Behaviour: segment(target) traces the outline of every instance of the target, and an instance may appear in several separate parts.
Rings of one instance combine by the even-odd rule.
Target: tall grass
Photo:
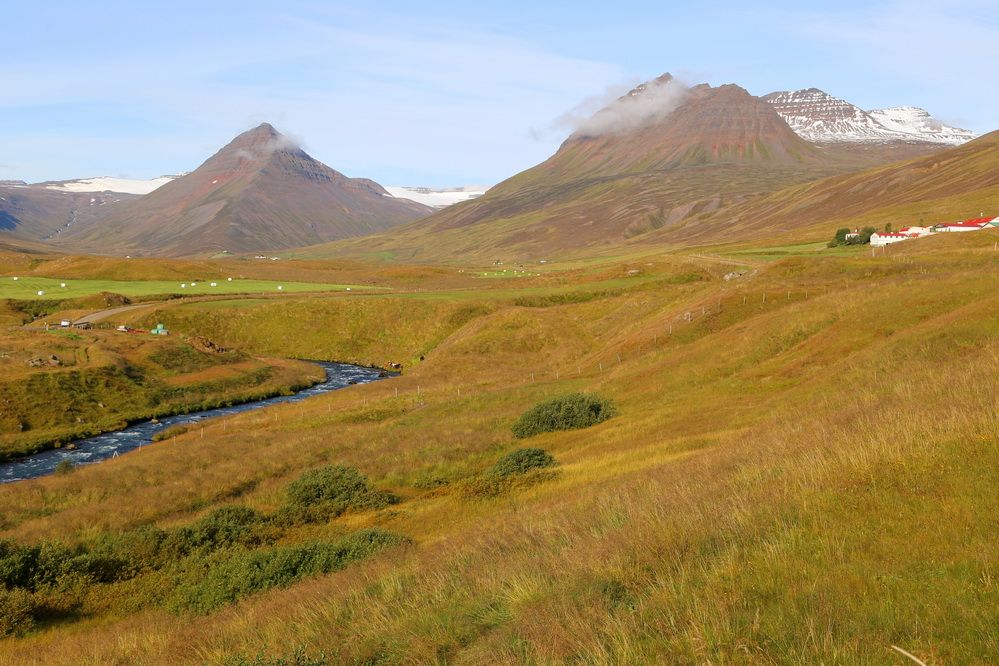
[[[375,511],[358,510],[324,522],[292,525],[273,548],[296,548],[372,526],[413,539],[413,547],[383,551],[340,571],[252,595],[194,625],[179,616],[128,610],[128,594],[156,589],[153,577],[97,587],[80,602],[92,617],[45,628],[0,646],[0,658],[46,661],[223,663],[233,659],[288,659],[293,645],[337,663],[885,663],[898,645],[929,663],[988,663],[997,650],[993,610],[999,603],[992,558],[997,522],[999,326],[996,261],[955,254],[902,264],[868,257],[787,260],[736,286],[715,281],[658,293],[632,293],[550,308],[494,307],[445,334],[424,362],[398,378],[208,425],[204,439],[195,433],[74,474],[1,489],[5,535],[27,541],[53,537],[83,540],[96,529],[112,531],[152,523],[169,530],[234,500],[269,516],[288,501],[287,486],[306,471],[337,463],[353,466],[403,501]],[[544,434],[544,449],[559,461],[559,474],[482,502],[461,492],[464,482],[485,474],[510,447],[510,424],[534,404],[572,392],[593,392],[613,400],[619,415],[600,427]],[[400,310],[388,299],[380,315],[358,309],[370,322]]]

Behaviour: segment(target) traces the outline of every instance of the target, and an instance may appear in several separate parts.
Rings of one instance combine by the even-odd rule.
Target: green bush
[[[22,546],[13,542],[0,540],[0,587],[15,588],[28,588],[32,583],[37,563],[39,549],[36,547]]]
[[[501,458],[489,471],[489,475],[501,478],[525,473],[532,470],[551,467],[557,464],[554,458],[542,448],[522,448],[511,452]]]
[[[203,517],[192,525],[178,528],[167,532],[161,544],[161,552],[169,559],[177,559],[200,549],[212,550],[237,545],[251,546],[259,544],[263,539],[261,528],[265,518],[255,510],[239,505],[228,505],[215,510]]]
[[[0,587],[0,637],[11,635],[18,635],[30,630],[34,625],[34,619],[35,603],[33,597],[29,592],[20,589],[8,590]]]
[[[389,493],[372,489],[368,486],[366,478],[355,468],[339,465],[332,465],[318,468],[305,473],[287,487],[287,503],[278,513],[277,519],[280,524],[299,524],[324,521],[339,515],[350,508],[359,509],[379,508],[398,502],[398,498]]]
[[[559,397],[539,404],[524,413],[512,428],[514,436],[521,439],[545,432],[585,428],[600,423],[614,416],[615,412],[613,405],[608,401],[595,395],[578,393]]]
[[[63,459],[55,466],[54,472],[61,475],[68,474],[74,471],[76,467],[72,461],[68,459]]]
[[[237,550],[218,553],[213,556],[190,563],[170,602],[170,606],[175,610],[186,610],[204,613],[209,612],[246,595],[275,587],[286,586],[302,578],[338,571],[350,563],[364,558],[384,547],[404,542],[404,538],[378,530],[361,530],[332,543],[319,542],[254,551]]]
[[[74,580],[89,583],[96,582],[100,583],[121,580],[127,570],[126,563],[115,553],[107,551],[89,551],[82,546],[68,547],[56,542],[44,542],[40,545],[24,546],[0,541],[0,586],[34,591],[45,588],[68,587]]]

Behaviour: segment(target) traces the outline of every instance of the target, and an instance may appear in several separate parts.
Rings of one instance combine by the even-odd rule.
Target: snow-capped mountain
[[[445,188],[411,187],[397,186],[385,186],[385,190],[394,198],[406,199],[436,208],[444,208],[451,205],[480,197],[488,190],[489,186],[474,185],[461,187]]]
[[[891,130],[917,136],[922,140],[957,145],[976,138],[976,134],[968,130],[953,127],[949,126],[934,118],[926,111],[917,107],[901,106],[869,111],[870,116],[882,125]]]
[[[111,192],[140,195],[148,194],[163,185],[179,177],[175,174],[151,179],[136,179],[109,177],[106,176],[63,181],[41,183],[45,188],[59,191],[79,193],[96,192]]]
[[[950,127],[935,119],[926,111],[913,107],[899,107],[868,112],[846,101],[814,88],[804,90],[775,92],[764,97],[799,136],[811,142],[824,143],[869,143],[924,142],[958,145],[976,137],[973,133],[966,130]]]

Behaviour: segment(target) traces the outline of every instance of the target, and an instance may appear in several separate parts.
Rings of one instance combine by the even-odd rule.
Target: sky
[[[32,182],[103,175],[140,178],[191,171],[241,131],[267,120],[324,163],[350,176],[371,178],[386,185],[447,186],[496,183],[549,157],[570,131],[558,121],[586,100],[670,72],[689,83],[737,83],[756,95],[815,86],[867,109],[903,105],[921,106],[945,122],[983,133],[999,128],[999,92],[996,47],[999,42],[998,0],[807,3],[687,2],[557,2],[510,0],[500,3],[425,0],[421,2],[203,1],[78,3],[58,1],[6,4],[4,46],[0,53],[0,178]]]

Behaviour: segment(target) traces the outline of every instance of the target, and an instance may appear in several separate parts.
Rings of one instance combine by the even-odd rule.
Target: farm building
[[[992,228],[999,228],[999,217],[980,217],[957,222],[937,224],[931,227],[915,226],[902,227],[898,232],[873,233],[870,238],[870,244],[874,247],[881,247],[906,240],[932,235],[939,232],[954,232],[977,231]]]
[[[870,245],[873,247],[882,247],[894,243],[920,237],[920,234],[914,233],[905,233],[901,232],[875,233],[870,236]]]
[[[983,230],[992,226],[999,226],[994,224],[999,218],[988,218],[978,218],[970,219],[958,222],[944,223],[936,226],[934,230],[940,232],[962,232]]]
[[[933,234],[931,227],[915,226],[908,226],[900,229],[899,233],[903,234],[916,235],[917,237],[921,237]]]

